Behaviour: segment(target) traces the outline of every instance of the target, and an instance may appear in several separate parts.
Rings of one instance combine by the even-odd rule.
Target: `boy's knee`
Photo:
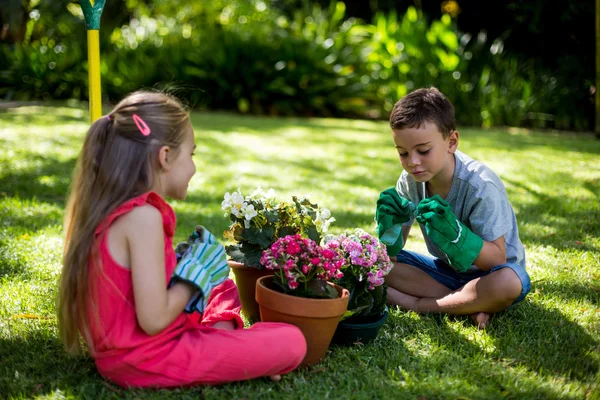
[[[522,283],[517,273],[510,268],[506,267],[496,271],[497,277],[497,285],[496,285],[498,297],[509,305],[516,299],[521,295],[523,287],[522,288]]]

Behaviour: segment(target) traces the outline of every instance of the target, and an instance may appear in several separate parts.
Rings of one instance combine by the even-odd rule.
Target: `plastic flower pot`
[[[377,336],[382,326],[385,322],[389,314],[387,306],[381,316],[362,322],[354,320],[346,321],[341,321],[338,326],[331,342],[337,345],[346,346],[359,342],[363,344],[367,344],[373,342]]]
[[[347,307],[349,299],[349,293],[346,289],[332,283],[328,283],[338,291],[339,297],[334,299],[319,299],[298,297],[281,293],[273,281],[274,276],[266,276],[258,279],[256,285],[256,299],[259,305],[261,320],[265,322],[282,322],[297,326],[303,333],[307,343],[307,354],[299,367],[306,366],[317,363],[324,358],[338,324]]]
[[[261,277],[273,275],[273,270],[261,269],[250,267],[238,262],[229,260],[228,263],[234,274],[236,286],[237,286],[240,300],[242,304],[242,311],[245,316],[253,322],[256,322],[260,321],[260,313],[258,304],[255,299],[256,283],[257,279]]]

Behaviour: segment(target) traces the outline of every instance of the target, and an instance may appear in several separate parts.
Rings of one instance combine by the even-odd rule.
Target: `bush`
[[[288,15],[258,0],[216,1],[209,3],[190,3],[182,8],[175,4],[158,3],[153,7],[138,7],[127,23],[101,35],[101,66],[103,99],[115,102],[133,90],[152,87],[167,88],[191,105],[256,114],[387,118],[395,102],[406,93],[420,87],[437,86],[455,105],[459,124],[481,126],[505,125],[570,129],[590,129],[587,112],[592,103],[585,88],[592,83],[577,79],[573,85],[570,76],[577,76],[577,60],[564,59],[564,71],[554,74],[541,68],[532,60],[520,60],[503,54],[503,41],[489,42],[484,31],[475,37],[459,33],[449,14],[430,22],[411,6],[401,18],[394,13],[375,15],[372,24],[345,18],[344,2],[331,2],[328,10],[309,3]],[[77,26],[77,5],[65,2],[46,6],[40,18],[29,20],[27,42],[17,45],[0,44],[0,95],[6,99],[87,99],[87,57],[83,22]],[[48,28],[50,13],[64,12],[56,28]]]

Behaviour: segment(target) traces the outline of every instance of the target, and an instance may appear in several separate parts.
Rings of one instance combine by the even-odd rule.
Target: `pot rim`
[[[367,323],[359,323],[340,321],[340,325],[342,325],[346,328],[351,329],[366,329],[378,327],[382,325],[387,319],[389,315],[389,311],[387,305],[380,318],[375,321]]]
[[[273,274],[257,279],[256,288],[256,299],[260,307],[265,307],[265,304],[261,305],[261,300],[269,300],[269,308],[276,311],[292,315],[302,316],[318,314],[317,318],[329,318],[343,315],[347,309],[347,305],[349,301],[349,291],[341,286],[328,282],[330,285],[334,286],[340,295],[339,297],[332,299],[321,299],[307,298],[294,296],[279,292],[268,287],[263,282],[274,278]],[[284,299],[294,299],[295,302],[302,305],[296,309],[285,307],[280,300],[283,296]]]
[[[228,259],[227,261],[230,268],[235,269],[249,269],[259,271],[266,271],[267,269],[263,267],[254,267],[232,260]]]

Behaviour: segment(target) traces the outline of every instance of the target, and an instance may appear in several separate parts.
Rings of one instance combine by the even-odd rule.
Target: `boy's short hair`
[[[420,128],[424,123],[429,122],[435,124],[445,140],[455,128],[456,123],[453,104],[435,87],[417,89],[401,98],[395,105],[390,116],[390,125],[393,130],[409,128]]]

